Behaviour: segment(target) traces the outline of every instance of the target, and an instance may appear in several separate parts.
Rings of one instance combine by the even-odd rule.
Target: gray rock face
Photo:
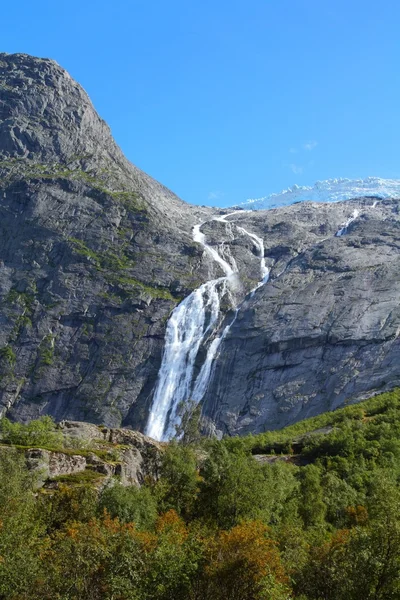
[[[266,245],[266,254],[272,268],[270,282],[244,303],[230,332],[224,341],[205,403],[205,412],[223,433],[238,434],[276,428],[368,396],[400,384],[400,233],[400,200],[385,200],[374,206],[371,198],[342,203],[323,205],[305,204],[242,216],[246,226],[263,235]],[[346,235],[335,238],[335,232],[356,208],[361,214],[350,226]]]
[[[101,458],[93,451],[86,451],[81,455],[77,449],[75,454],[59,451],[51,451],[33,447],[25,452],[26,462],[29,469],[37,472],[40,486],[48,480],[56,477],[81,473],[86,470],[94,471],[104,476],[101,482],[102,486],[107,485],[113,476],[118,476],[122,485],[142,485],[146,477],[150,477],[155,480],[159,477],[163,451],[163,447],[158,443],[138,432],[121,429],[101,428],[87,423],[64,421],[59,425],[67,440],[75,439],[84,451],[86,447],[103,451],[103,455],[109,456],[109,460]]]
[[[122,485],[142,485],[148,476],[154,480],[159,478],[164,447],[159,443],[144,435],[139,432],[121,428],[95,427],[87,423],[71,422],[66,421],[62,425],[64,431],[67,436],[77,437],[91,445],[102,448],[105,441],[109,448],[113,446],[117,448],[118,459],[117,463],[111,464],[101,459],[92,453],[86,458],[87,464],[92,469],[109,477],[113,475],[119,476]]]
[[[85,457],[78,455],[71,455],[60,452],[54,452],[42,449],[29,449],[25,454],[27,466],[31,470],[35,470],[39,472],[43,481],[48,478],[52,478],[61,475],[68,475],[78,473],[84,471],[87,465]]]
[[[22,55],[0,55],[0,375],[1,379],[0,412],[23,421],[47,412],[58,420],[71,418],[117,426],[122,424],[140,427],[145,421],[148,403],[160,363],[166,321],[173,307],[195,287],[208,278],[208,265],[199,246],[192,241],[191,227],[211,211],[190,207],[126,160],[112,138],[108,127],[98,116],[84,90],[55,62]]]
[[[144,429],[162,355],[166,323],[173,308],[196,287],[223,274],[219,265],[191,237],[192,226],[205,221],[202,231],[223,257],[236,262],[239,272],[234,291],[223,299],[222,328],[233,320],[232,300],[241,306],[236,320],[222,344],[203,406],[209,431],[237,434],[277,427],[399,384],[399,200],[384,200],[374,207],[374,199],[368,198],[334,204],[305,203],[268,211],[239,212],[228,218],[264,240],[266,261],[271,269],[270,282],[249,296],[260,277],[260,258],[252,239],[233,224],[211,219],[224,211],[189,206],[129,162],[117,147],[106,124],[96,113],[85,91],[55,62],[23,55],[0,55],[0,413],[22,421],[47,413],[58,419],[88,421],[117,429],[121,426]],[[343,237],[334,234],[357,208],[361,212]],[[132,480],[142,449],[129,449],[132,469],[124,475]],[[194,372],[198,374],[206,349],[201,348]]]

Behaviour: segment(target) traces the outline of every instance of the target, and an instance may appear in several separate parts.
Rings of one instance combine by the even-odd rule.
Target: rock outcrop
[[[88,472],[95,477],[96,473],[100,476],[99,482],[101,486],[107,485],[112,477],[117,476],[122,485],[132,485],[139,486],[143,484],[146,478],[157,480],[160,471],[163,451],[162,445],[136,431],[97,427],[88,423],[64,421],[59,426],[65,437],[66,446],[73,440],[77,441],[75,450],[55,451],[38,448],[26,450],[25,455],[28,468],[37,473],[40,485],[49,484],[61,476],[68,483],[68,476]]]

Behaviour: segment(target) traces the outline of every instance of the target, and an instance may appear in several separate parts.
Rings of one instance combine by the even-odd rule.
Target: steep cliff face
[[[221,295],[213,328],[209,290],[203,294],[202,342],[192,359],[193,377],[189,392],[193,392],[195,380],[215,349],[208,389],[204,401],[204,413],[219,431],[235,434],[277,427],[400,384],[399,327],[399,270],[400,227],[399,200],[366,198],[332,204],[303,203],[267,211],[220,211],[190,206],[127,161],[83,90],[56,62],[23,55],[0,55],[0,413],[22,421],[47,413],[59,420],[68,419],[145,429],[162,357],[167,322],[175,306],[210,278],[225,281],[207,289]],[[270,268],[270,279],[253,293],[266,265]],[[357,210],[358,214],[341,237],[334,235]],[[200,237],[194,243],[192,229],[202,222]]]
[[[307,203],[270,211],[262,211],[243,216],[246,226],[263,235],[271,271],[271,280],[244,303],[230,332],[223,342],[205,404],[205,412],[223,433],[238,434],[276,428],[366,397],[377,391],[389,389],[400,383],[400,201],[368,199],[325,205]],[[342,224],[352,216],[355,209],[359,214],[341,237],[334,236]]]
[[[28,419],[47,412],[57,419],[72,418],[114,425],[143,425],[146,417],[146,403],[155,381],[161,356],[166,321],[173,307],[195,287],[208,278],[207,262],[202,261],[202,249],[192,241],[191,228],[210,212],[189,206],[126,160],[112,138],[108,126],[98,117],[85,91],[55,62],[22,55],[0,55],[0,360],[1,391],[0,411],[18,419]]]

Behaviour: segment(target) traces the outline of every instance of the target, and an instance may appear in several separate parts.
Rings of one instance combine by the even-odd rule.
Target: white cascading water
[[[238,230],[247,235],[251,238],[255,245],[258,250],[260,260],[261,270],[261,278],[256,286],[250,293],[250,297],[254,296],[256,290],[268,282],[270,273],[270,269],[266,265],[264,253],[264,243],[262,239],[254,234],[249,232],[243,228],[238,226]]]
[[[179,422],[178,409],[181,403],[189,398],[195,360],[202,341],[213,329],[216,324],[220,310],[220,296],[226,291],[226,276],[206,283],[193,292],[178,305],[172,313],[167,325],[164,352],[152,405],[146,428],[146,434],[155,439],[160,440],[171,437],[175,432],[174,427]]]
[[[238,307],[230,324],[225,327],[220,336],[215,338],[209,346],[204,362],[194,383],[193,376],[196,357],[201,346],[212,334],[219,324],[221,298],[227,293],[233,301],[232,292],[235,288],[238,269],[233,257],[228,257],[230,264],[213,248],[206,243],[205,235],[201,231],[203,223],[193,227],[193,239],[202,245],[207,254],[221,267],[225,275],[204,284],[195,290],[176,307],[172,313],[167,325],[164,352],[145,433],[152,438],[159,440],[167,440],[173,437],[181,420],[179,412],[182,404],[190,398],[197,403],[201,401],[207,389],[214,360],[220,345],[236,319],[239,309]],[[251,238],[257,249],[261,265],[261,279],[251,294],[268,280],[269,270],[265,264],[263,240],[241,227],[236,227],[239,232]],[[213,219],[227,224],[229,232],[234,239],[231,222],[225,220],[235,212],[229,214]]]
[[[358,218],[360,214],[359,210],[355,209],[352,215],[346,222],[341,225],[340,229],[336,232],[335,237],[340,237],[346,234],[348,229],[349,225]],[[374,203],[375,204],[371,207],[373,208],[377,205]]]
[[[201,229],[205,222],[193,227],[193,240],[201,244],[206,252],[222,269],[224,276],[207,282],[195,290],[176,307],[172,313],[167,325],[164,352],[145,433],[156,440],[167,440],[173,437],[181,420],[179,412],[182,404],[190,398],[196,403],[200,402],[206,393],[211,376],[214,362],[221,344],[236,320],[241,305],[236,307],[231,321],[209,344],[206,355],[197,378],[193,381],[195,361],[201,346],[213,335],[220,324],[220,301],[226,293],[234,305],[233,293],[237,282],[238,269],[235,260],[222,243],[218,251],[207,244]],[[251,211],[238,210],[222,216],[216,217],[212,220],[225,223],[232,242],[234,239],[233,224],[237,232],[249,237],[255,245],[260,262],[260,279],[256,286],[249,292],[247,298],[251,298],[259,288],[268,282],[270,271],[265,262],[263,239],[231,221],[227,221],[227,217]],[[341,225],[335,235],[341,237],[347,233],[349,225],[360,216],[360,211],[355,209],[349,219]],[[377,206],[378,201],[373,201],[372,209]]]
[[[213,364],[220,346],[222,342],[235,322],[240,308],[240,306],[235,309],[234,315],[231,321],[223,330],[220,336],[215,338],[209,346],[206,357],[195,383],[192,395],[193,401],[197,403],[201,401],[204,396],[207,389],[211,374]],[[256,290],[268,281],[270,271],[265,262],[264,251],[264,244],[263,239],[239,226],[236,226],[237,231],[249,237],[256,246],[260,260],[261,279],[257,284],[250,292],[249,297],[253,296]],[[248,212],[246,211],[235,211],[222,217],[218,217],[213,219],[230,224],[226,219],[228,217],[238,213]]]

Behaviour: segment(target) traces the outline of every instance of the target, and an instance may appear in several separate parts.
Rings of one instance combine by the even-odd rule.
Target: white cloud
[[[294,174],[301,174],[303,171],[303,167],[295,164],[289,164],[290,168]]]
[[[318,144],[318,142],[314,140],[312,140],[303,144],[303,149],[308,151],[312,151]]]

